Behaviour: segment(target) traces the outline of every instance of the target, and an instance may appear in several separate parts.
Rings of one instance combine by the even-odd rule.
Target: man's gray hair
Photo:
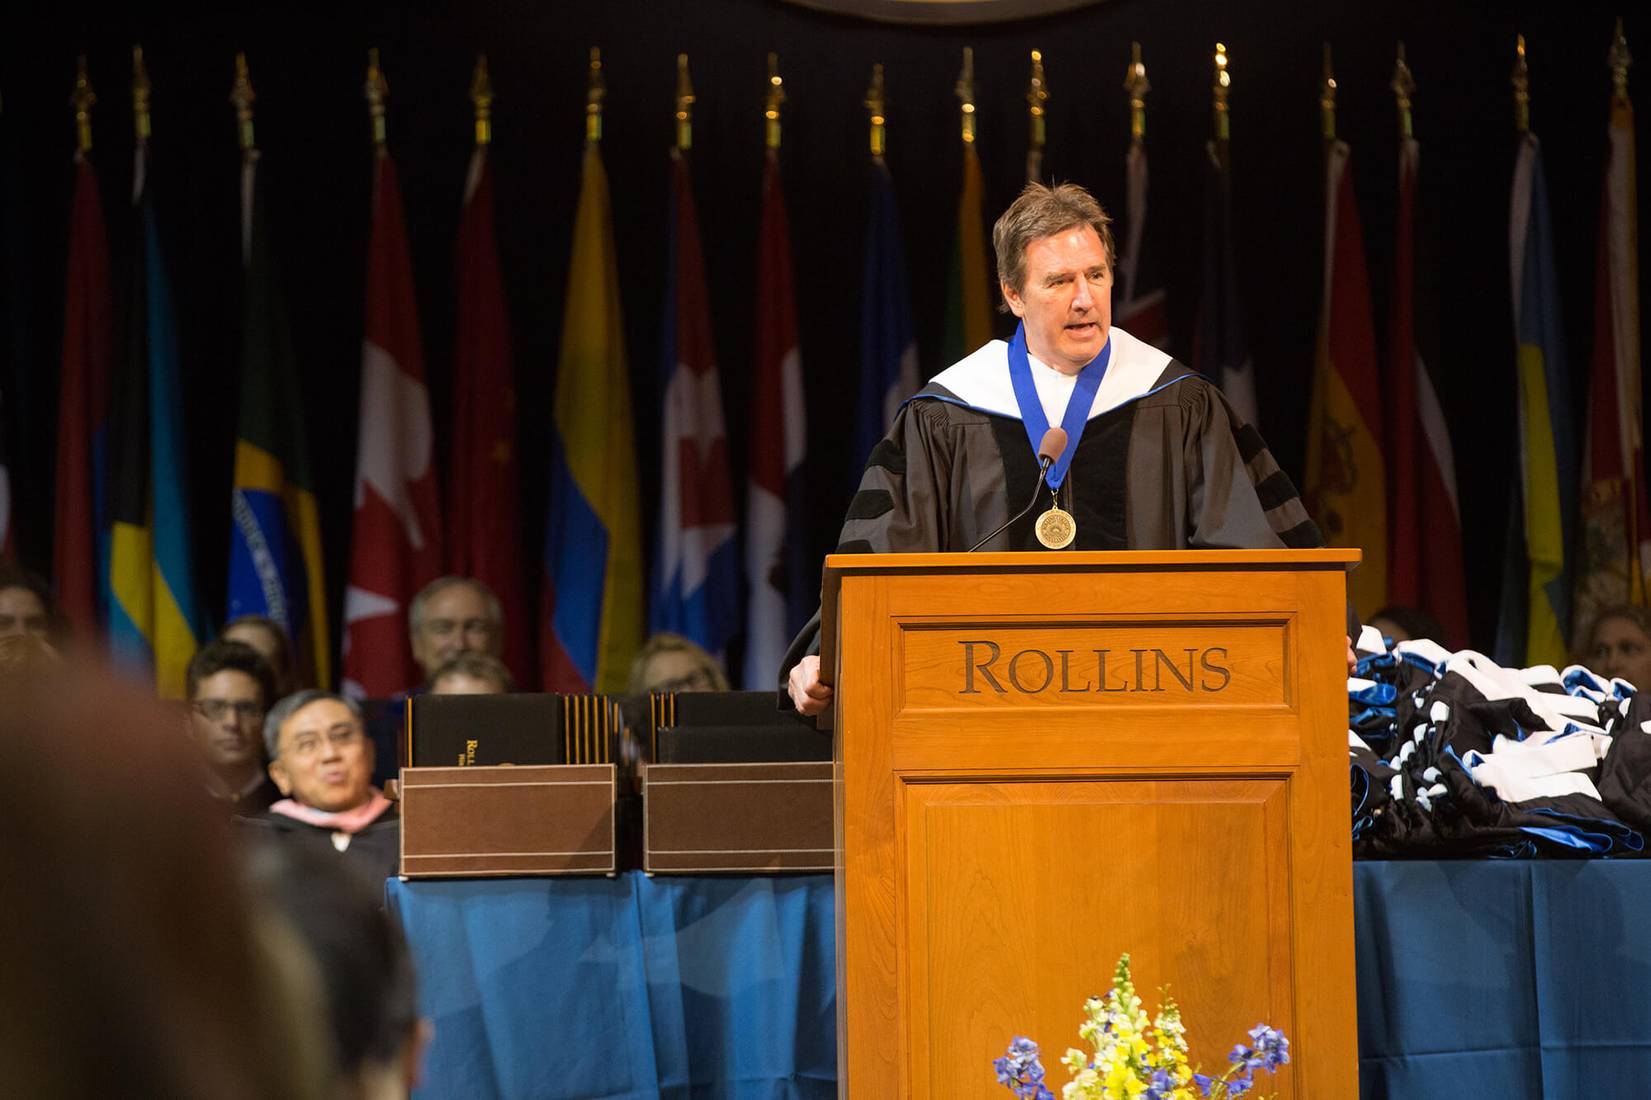
[[[1028,184],[994,225],[992,234],[999,280],[1019,293],[1024,291],[1026,249],[1034,241],[1085,225],[1095,231],[1105,249],[1109,268],[1116,268],[1116,251],[1111,228],[1112,219],[1088,191],[1079,185],[1064,182],[1053,187],[1034,182]],[[1000,310],[1008,308],[1000,302]]]
[[[268,759],[273,762],[278,756],[280,731],[284,723],[300,710],[315,702],[330,700],[344,704],[358,722],[364,722],[363,713],[358,702],[341,694],[319,689],[306,689],[288,695],[279,700],[268,712],[265,719],[263,734]]]
[[[483,596],[488,608],[488,616],[502,633],[504,618],[502,604],[494,592],[481,580],[468,576],[447,575],[430,582],[412,600],[409,610],[409,626],[410,636],[416,639],[423,623],[425,611],[430,600],[452,586],[461,584],[471,586]]]

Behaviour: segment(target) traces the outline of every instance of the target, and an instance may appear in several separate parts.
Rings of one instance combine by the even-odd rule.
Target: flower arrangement
[[[1234,1045],[1226,1072],[1214,1077],[1200,1073],[1189,1066],[1185,1032],[1176,1003],[1167,996],[1155,1017],[1149,1019],[1133,987],[1127,953],[1119,958],[1111,989],[1104,998],[1090,998],[1084,1006],[1086,1018],[1078,1034],[1095,1049],[1092,1055],[1070,1048],[1062,1061],[1073,1077],[1062,1089],[1062,1100],[1223,1100],[1248,1094],[1254,1086],[1256,1068],[1273,1073],[1290,1061],[1287,1037],[1263,1023],[1248,1032],[1250,1042]],[[998,1082],[1009,1088],[1019,1100],[1055,1100],[1046,1084],[1037,1043],[1017,1036],[1004,1055],[993,1062]]]

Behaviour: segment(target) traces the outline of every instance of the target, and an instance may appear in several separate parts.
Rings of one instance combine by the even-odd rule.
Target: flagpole
[[[1041,51],[1034,49],[1031,53],[1031,68],[1026,96],[1029,116],[1029,145],[1027,157],[1027,182],[1037,182],[1042,176],[1043,155],[1046,142],[1046,106],[1049,96]]]
[[[387,156],[385,105],[388,93],[388,84],[380,67],[378,48],[369,48],[369,61],[364,92],[371,124],[371,137],[377,157]]]
[[[1516,132],[1522,135],[1529,132],[1529,72],[1526,57],[1526,44],[1524,35],[1519,33],[1516,37],[1516,57],[1510,80],[1513,90]]]
[[[867,108],[869,116],[869,144],[870,152],[874,160],[881,161],[886,149],[886,96],[883,63],[874,63],[871,82],[868,87],[863,105]]]
[[[678,53],[677,58],[678,81],[675,103],[676,139],[676,150],[679,154],[687,152],[692,148],[692,106],[696,98],[693,92],[687,53]]]
[[[963,65],[953,92],[960,101],[960,120],[961,140],[966,145],[972,145],[976,139],[977,116],[975,98],[974,67],[973,51],[971,47],[963,47]]]
[[[256,96],[250,77],[249,69],[244,52],[237,52],[235,59],[236,74],[229,99],[236,112],[239,147],[244,157],[253,157],[256,153],[253,106]]]
[[[1628,75],[1632,62],[1625,33],[1623,19],[1619,16],[1616,20],[1612,41],[1607,60],[1612,75],[1613,85],[1613,97],[1619,106],[1629,105],[1628,82]]]
[[[1397,45],[1397,53],[1395,67],[1390,87],[1395,94],[1399,134],[1402,141],[1407,141],[1413,138],[1412,109],[1412,98],[1417,86],[1407,62],[1404,42],[1400,40]]]
[[[786,98],[783,88],[783,81],[778,70],[777,52],[768,52],[768,88],[765,95],[764,117],[765,121],[765,147],[772,152],[777,152],[781,144],[781,107]]]
[[[606,85],[602,70],[600,48],[591,47],[589,57],[589,73],[586,103],[586,139],[588,144],[598,144],[602,137],[602,102],[606,94]]]
[[[491,141],[491,114],[494,92],[491,84],[486,53],[481,51],[477,57],[469,90],[469,97],[473,105],[474,115],[475,145],[479,147],[489,146]]]
[[[1334,145],[1337,139],[1336,110],[1337,84],[1333,73],[1332,50],[1330,44],[1326,42],[1323,46],[1323,76],[1320,87],[1320,98],[1319,102],[1321,113],[1322,135],[1327,146]]]
[[[1139,149],[1143,147],[1146,128],[1145,96],[1151,89],[1142,55],[1140,42],[1131,42],[1131,59],[1123,86],[1128,96],[1131,114],[1131,143],[1133,148]]]
[[[84,158],[92,149],[91,109],[98,101],[89,79],[86,55],[80,54],[77,61],[77,75],[69,101],[73,109],[76,132],[76,159]]]
[[[1227,167],[1230,136],[1230,121],[1229,98],[1231,82],[1227,49],[1223,43],[1217,41],[1213,58],[1214,70],[1212,91],[1213,137],[1215,155],[1223,168]]]
[[[146,150],[151,133],[150,97],[152,88],[145,64],[141,45],[134,45],[133,50],[133,78],[131,88],[133,103],[135,138],[141,152]]]

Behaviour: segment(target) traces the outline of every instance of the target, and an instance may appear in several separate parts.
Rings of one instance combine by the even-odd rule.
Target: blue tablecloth
[[[778,1100],[835,1098],[834,935],[830,877],[654,878],[633,874],[614,879],[389,882],[389,902],[407,929],[420,973],[422,1005],[437,1027],[419,1097],[527,1100],[673,1100],[691,1097]],[[1651,862],[1550,862],[1360,863],[1355,873],[1361,1095],[1367,1100],[1484,1097],[1500,1100],[1625,1100],[1651,1096],[1651,936]]]

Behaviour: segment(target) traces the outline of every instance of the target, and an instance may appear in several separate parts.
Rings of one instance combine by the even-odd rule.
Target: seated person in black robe
[[[262,732],[265,713],[275,696],[275,677],[272,668],[256,650],[241,642],[219,639],[204,646],[192,659],[186,672],[186,696],[191,706],[190,731],[203,756],[207,794],[235,816],[261,814],[282,796],[267,772]]]
[[[307,689],[280,700],[270,711],[265,723],[265,742],[270,758],[269,773],[284,796],[258,817],[237,819],[250,833],[267,842],[307,845],[332,854],[377,880],[399,874],[400,820],[395,804],[371,784],[375,750],[365,731],[361,710],[353,700],[328,692]]]
[[[1052,188],[1030,183],[993,228],[1003,305],[1021,321],[1013,341],[992,341],[938,375],[900,408],[888,433],[873,449],[839,538],[838,552],[1016,551],[1041,549],[1035,527],[1039,514],[1056,505],[1071,517],[1073,550],[1318,547],[1324,540],[1255,428],[1243,422],[1215,384],[1111,323],[1111,293],[1116,255],[1107,214],[1085,190],[1069,183]],[[781,667],[781,699],[805,714],[819,714],[829,703],[832,689],[820,682],[817,615],[793,643]],[[1040,489],[1037,450],[1047,426],[1063,426],[1070,442]],[[1037,496],[1043,497],[1030,514],[998,530]]]

